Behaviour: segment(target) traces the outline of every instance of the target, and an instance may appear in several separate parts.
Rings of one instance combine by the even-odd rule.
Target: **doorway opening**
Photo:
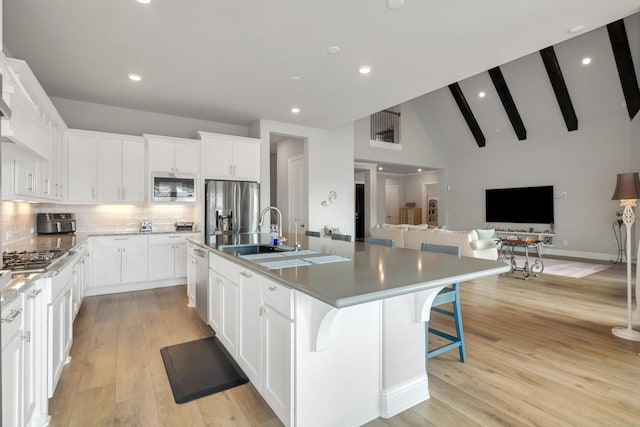
[[[365,221],[366,217],[365,200],[365,183],[355,183],[355,235],[356,241],[364,241],[365,235]]]
[[[283,232],[293,233],[296,227],[302,234],[306,230],[308,219],[308,184],[306,162],[305,139],[292,136],[271,133],[270,138],[270,199],[269,204],[278,208],[282,213],[282,222],[280,226]],[[272,218],[272,224],[276,221]]]

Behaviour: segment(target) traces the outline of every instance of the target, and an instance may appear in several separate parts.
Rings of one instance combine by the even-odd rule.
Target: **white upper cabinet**
[[[205,179],[224,179],[260,182],[260,146],[261,140],[252,138],[205,132],[199,132],[203,145],[204,154],[203,157],[203,174]]]
[[[98,138],[98,201],[112,203],[137,203],[144,202],[145,190],[145,147],[143,138],[107,136]]]
[[[145,201],[145,146],[143,138],[131,136],[87,131],[69,130],[67,137],[68,189],[68,200],[72,202],[125,203],[141,203]]]
[[[148,160],[148,169],[150,174],[164,173],[171,174],[178,174],[197,175],[199,171],[199,142],[194,140],[153,135],[144,135],[148,142],[149,151]]]
[[[67,186],[68,200],[74,202],[97,202],[97,181],[98,177],[97,170],[98,141],[96,136],[88,133],[80,133],[73,131],[69,131],[67,138],[67,151],[68,179]]]

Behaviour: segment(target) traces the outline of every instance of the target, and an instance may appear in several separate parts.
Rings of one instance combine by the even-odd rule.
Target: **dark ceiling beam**
[[[624,96],[628,112],[630,118],[633,119],[640,109],[640,92],[632,58],[629,44],[625,27],[623,20],[619,20],[607,25],[608,32],[616,64]]]
[[[495,87],[505,110],[508,116],[514,130],[519,140],[521,141],[526,139],[526,129],[516,106],[514,102],[509,89],[502,73],[499,67],[496,67],[489,70],[487,70]]]
[[[573,131],[578,129],[578,120],[574,109],[564,80],[563,75],[555,54],[553,47],[548,47],[539,51],[540,53],[562,114],[567,127],[568,131]]]
[[[449,84],[449,88],[465,120],[479,147],[483,147],[487,144],[485,138],[477,122],[465,97],[458,83]]]

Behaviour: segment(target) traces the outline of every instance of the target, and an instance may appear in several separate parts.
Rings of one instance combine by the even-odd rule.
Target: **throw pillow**
[[[476,231],[478,235],[478,239],[482,240],[486,239],[490,239],[494,236],[495,232],[495,229],[477,229]]]

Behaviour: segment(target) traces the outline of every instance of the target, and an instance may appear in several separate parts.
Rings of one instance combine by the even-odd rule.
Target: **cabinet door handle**
[[[11,310],[8,316],[0,320],[1,323],[10,323],[16,319],[22,312],[22,309],[17,309],[19,310]]]
[[[121,191],[121,198],[124,202],[125,198],[125,188],[122,188]]]
[[[64,197],[63,188],[65,187],[62,185],[60,185],[60,190],[59,197]]]
[[[264,315],[265,311],[265,309],[262,305],[259,309],[259,314],[260,316]]]
[[[33,191],[33,175],[32,173],[28,173],[27,175],[28,181],[28,185],[27,190],[29,191]]]
[[[35,299],[42,291],[41,287],[40,289],[34,290],[28,295],[27,296],[28,299]]]
[[[251,278],[253,276],[249,273],[244,271],[241,271],[240,274],[241,275],[247,278]]]
[[[277,290],[277,287],[275,286],[270,286],[269,285],[268,290],[274,292]]]
[[[44,179],[46,180],[43,180],[44,184],[44,193],[48,195],[50,194],[50,181],[48,179]]]
[[[29,331],[27,331],[26,334],[21,336],[20,339],[29,343],[31,342],[31,332]]]
[[[91,188],[91,199],[95,199],[95,188],[93,185]]]
[[[117,200],[121,200],[121,188],[118,188],[117,193]]]

